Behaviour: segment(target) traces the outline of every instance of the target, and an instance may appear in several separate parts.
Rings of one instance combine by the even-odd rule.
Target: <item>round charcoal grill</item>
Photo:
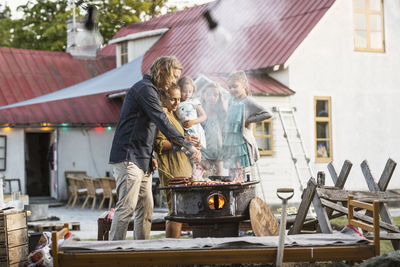
[[[222,184],[189,186],[175,186],[163,187],[159,189],[170,189],[172,197],[172,215],[165,217],[168,220],[191,224],[193,232],[193,237],[231,237],[238,236],[239,230],[239,222],[245,220],[249,219],[249,206],[250,202],[255,196],[255,186],[260,181],[251,181],[239,184]]]

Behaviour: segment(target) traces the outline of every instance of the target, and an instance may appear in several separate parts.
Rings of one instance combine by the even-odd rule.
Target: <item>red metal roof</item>
[[[291,95],[295,93],[295,92],[279,82],[267,75],[262,73],[246,73],[249,84],[249,89],[253,95],[269,95],[273,96],[284,95]],[[227,81],[228,75],[209,75],[206,77],[220,84],[222,87],[227,88]]]
[[[180,60],[184,67],[184,74],[193,75],[200,73],[227,73],[237,70],[253,70],[265,68],[285,63],[290,56],[334,2],[336,0],[324,0],[320,1],[310,0],[295,1],[291,0],[222,0],[218,6],[212,9],[212,16],[218,21],[219,25],[224,27],[232,36],[232,41],[228,46],[221,48],[216,47],[207,41],[209,32],[207,24],[201,15],[207,8],[212,7],[213,3],[203,5],[168,14],[145,22],[136,23],[122,29],[116,34],[115,38],[138,32],[164,28],[169,28],[168,32],[164,34],[161,38],[145,55],[142,68],[144,74],[156,58],[167,55],[174,55]]]
[[[86,60],[74,59],[69,53],[32,50],[9,48],[0,48],[0,106],[11,104],[56,91],[86,80],[115,68],[115,57],[105,57],[95,60]]]
[[[104,93],[86,96],[65,99],[43,103],[23,106],[6,109],[0,111],[0,124],[9,124],[13,125],[24,124],[39,124],[44,123],[59,124],[63,123],[82,124],[94,124],[98,123],[109,124],[115,124],[117,121],[122,103],[121,99],[117,98],[111,99],[107,98],[108,92]]]
[[[113,57],[115,61],[116,51],[116,44],[108,44],[98,52],[97,55],[98,58],[105,57]]]

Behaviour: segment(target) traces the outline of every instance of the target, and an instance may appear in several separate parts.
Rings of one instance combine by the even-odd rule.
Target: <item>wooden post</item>
[[[326,210],[322,205],[321,201],[318,195],[319,194],[314,194],[313,201],[312,201],[315,211],[317,215],[318,222],[322,233],[331,233],[333,232]]]
[[[328,169],[330,173],[332,179],[335,186],[336,187],[340,189],[343,189],[348,177],[350,171],[353,165],[349,160],[345,160],[342,167],[339,177],[338,177],[333,165],[332,162],[328,164]],[[333,217],[332,216],[333,210],[328,208],[327,209],[327,213],[329,218]],[[346,202],[342,202],[342,206],[347,206]]]
[[[296,216],[294,223],[292,227],[289,231],[288,233],[289,235],[294,234],[300,234],[303,224],[310,206],[316,192],[316,183],[314,178],[310,178],[307,184],[307,188],[303,191],[302,198],[297,215]]]
[[[361,164],[361,168],[369,189],[371,191],[377,192],[378,191],[385,191],[387,187],[395,168],[397,164],[392,159],[388,159],[387,163],[378,184],[375,181],[371,173],[370,169],[368,165],[367,160],[364,160]],[[379,203],[379,210],[382,221],[390,224],[394,225],[393,221],[385,203]],[[396,250],[400,249],[400,240],[392,240],[392,244],[394,249]],[[372,213],[368,212],[366,213],[370,215]]]

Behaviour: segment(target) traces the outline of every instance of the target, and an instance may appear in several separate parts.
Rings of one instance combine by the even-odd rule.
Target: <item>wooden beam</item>
[[[335,186],[336,188],[343,189],[348,177],[350,171],[353,165],[349,160],[345,160],[342,167],[339,177],[338,178],[336,172],[332,163],[329,163],[328,168]],[[333,210],[328,208],[327,213],[329,218],[333,218],[332,217]],[[347,206],[346,201],[341,202],[343,206]]]
[[[336,171],[331,161],[327,166],[329,172],[332,180],[334,185],[335,183],[336,185],[337,179],[338,181],[338,176]]]
[[[322,205],[321,200],[318,195],[319,194],[314,194],[313,201],[312,201],[314,208],[315,212],[316,212],[319,225],[320,228],[322,233],[324,233],[331,234],[333,231],[332,227],[330,223],[329,218],[327,214],[326,210]]]
[[[342,206],[325,199],[321,199],[321,202],[323,206],[331,208],[335,210],[343,213],[348,214],[348,209]],[[400,230],[395,226],[391,224],[386,223],[382,221],[379,224],[381,228],[386,230],[400,233]],[[369,223],[373,223],[373,219],[369,216],[354,212],[354,217],[358,219]]]
[[[150,266],[208,264],[231,264],[254,263],[276,263],[277,248],[256,248],[242,249],[238,248],[236,249],[205,249],[183,250],[141,251],[119,252],[61,252],[58,254],[60,266],[72,266],[76,267],[91,266],[101,267],[116,266]],[[310,247],[288,247],[284,249],[284,262],[305,262],[328,261],[340,261],[344,260],[351,261],[358,261],[367,259],[374,256],[374,245],[366,244],[368,245],[340,246]]]
[[[310,206],[315,194],[316,190],[316,183],[314,178],[310,178],[307,184],[307,188],[303,191],[302,198],[295,220],[293,224],[293,227],[289,230],[288,234],[298,234],[300,233],[305,219]]]
[[[361,169],[370,191],[385,191],[392,175],[397,163],[390,159],[389,159],[381,176],[381,178],[378,185],[375,181],[371,173],[370,169],[366,160],[361,163]],[[395,225],[385,203],[379,203],[379,210],[382,221],[390,224]],[[400,249],[400,242],[396,240],[393,240],[392,243],[394,249],[396,250]],[[383,187],[380,188],[379,183]],[[368,216],[371,212],[367,212]]]
[[[389,158],[387,162],[383,172],[380,178],[378,183],[378,187],[380,190],[381,191],[386,191],[388,184],[390,180],[397,165],[397,163],[391,159]]]
[[[348,195],[353,195],[356,200],[361,200],[365,202],[373,202],[374,200],[378,200],[382,202],[395,201],[400,201],[400,196],[393,196],[391,193],[378,191],[377,192],[349,190],[344,190],[332,187],[318,187],[316,190],[319,197],[327,199],[334,202],[341,201],[346,201]]]

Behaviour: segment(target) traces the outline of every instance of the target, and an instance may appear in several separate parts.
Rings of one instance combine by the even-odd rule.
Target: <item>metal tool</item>
[[[279,240],[278,250],[277,252],[276,265],[277,267],[281,267],[282,266],[284,250],[285,233],[286,227],[286,220],[287,212],[286,212],[288,200],[292,198],[294,194],[294,192],[293,188],[278,188],[277,191],[277,195],[282,201],[282,207],[280,223]]]

